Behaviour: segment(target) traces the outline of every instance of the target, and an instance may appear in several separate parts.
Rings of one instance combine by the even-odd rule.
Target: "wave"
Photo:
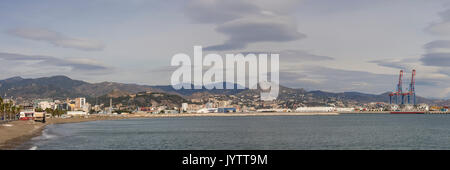
[[[45,140],[52,139],[57,137],[57,135],[51,133],[48,128],[45,128],[42,132],[42,134],[41,135],[34,138],[31,140]]]

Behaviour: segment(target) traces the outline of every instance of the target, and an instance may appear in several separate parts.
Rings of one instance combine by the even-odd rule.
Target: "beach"
[[[272,116],[276,115],[283,116],[291,116],[314,115],[339,115],[339,113],[328,112],[322,113],[306,113],[284,112],[280,113],[270,112],[265,113],[194,113],[172,114],[139,114],[117,115],[96,115],[82,116],[67,118],[48,118],[45,123],[40,122],[36,122],[31,120],[24,121],[20,120],[13,121],[0,124],[0,150],[4,150],[13,149],[23,143],[29,140],[34,137],[41,135],[42,131],[46,125],[52,124],[73,123],[91,121],[108,120],[131,119],[147,118],[178,117],[187,117],[210,116]]]
[[[25,120],[27,121],[19,120],[13,121],[0,124],[0,149],[2,150],[9,149],[13,149],[17,146],[30,139],[36,136],[39,136],[46,125],[52,124],[73,123],[90,121],[107,120],[114,120],[128,118],[121,116],[94,116],[90,116],[84,117],[60,118],[50,118],[46,120],[46,123],[38,122],[31,120]]]

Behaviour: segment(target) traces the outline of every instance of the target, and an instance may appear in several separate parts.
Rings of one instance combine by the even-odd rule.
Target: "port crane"
[[[403,89],[402,85],[403,79],[403,70],[400,70],[399,78],[396,91],[389,94],[390,100],[390,104],[394,103],[393,102],[393,98],[395,100],[395,104],[405,104],[405,97],[407,97],[407,104],[411,104],[416,105],[415,85],[415,81],[416,71],[414,68],[412,71],[412,74],[411,81],[409,85],[408,92],[403,93]],[[399,99],[401,100],[399,103]]]

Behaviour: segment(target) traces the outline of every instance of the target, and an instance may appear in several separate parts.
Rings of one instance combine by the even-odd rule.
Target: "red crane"
[[[405,102],[405,96],[409,97],[408,98],[408,104],[411,104],[411,97],[413,97],[413,101],[414,105],[416,104],[415,89],[415,81],[416,69],[412,70],[412,75],[411,82],[409,87],[409,91],[405,93],[403,93],[402,86],[403,70],[400,70],[399,79],[397,86],[397,91],[393,92],[389,94],[390,100],[390,104],[392,104],[392,97],[395,97],[395,103],[398,104],[399,104],[398,100],[401,95],[401,102],[399,103],[404,104]]]
[[[411,104],[411,97],[413,97],[413,104],[416,105],[415,87],[415,79],[416,71],[414,68],[412,71],[412,76],[410,85],[408,95],[408,103]]]

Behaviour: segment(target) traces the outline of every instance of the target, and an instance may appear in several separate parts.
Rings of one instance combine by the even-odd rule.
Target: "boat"
[[[425,114],[425,112],[423,111],[394,111],[390,112],[390,114]]]

